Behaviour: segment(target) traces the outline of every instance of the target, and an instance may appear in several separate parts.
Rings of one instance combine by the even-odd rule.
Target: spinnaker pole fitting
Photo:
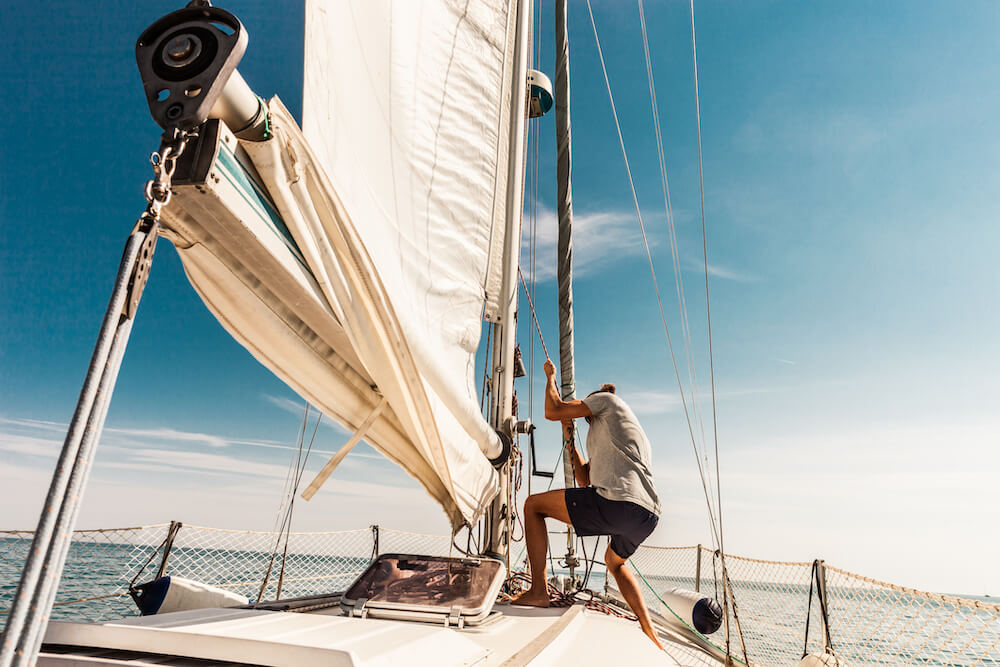
[[[196,1],[157,20],[142,33],[136,43],[136,58],[152,117],[165,131],[194,129],[210,118],[219,118],[241,139],[260,141],[268,138],[267,109],[263,102],[251,89],[236,69],[246,50],[248,37],[245,27],[232,13],[203,2]]]

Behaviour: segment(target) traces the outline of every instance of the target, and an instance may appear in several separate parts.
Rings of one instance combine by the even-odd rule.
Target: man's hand
[[[545,392],[545,417],[552,421],[558,421],[580,417],[592,416],[590,410],[581,400],[563,401],[559,394],[556,378],[556,369],[551,360],[547,358],[543,367],[547,380]]]

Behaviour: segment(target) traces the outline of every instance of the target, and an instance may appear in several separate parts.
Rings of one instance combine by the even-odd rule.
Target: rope
[[[729,655],[729,651],[724,649],[707,637],[701,633],[683,618],[674,611],[660,596],[642,573],[630,559],[629,564],[642,581],[666,610],[691,632],[719,651],[725,651],[726,655],[733,660],[741,664],[748,665],[749,663],[745,655],[742,661],[738,658]]]
[[[535,309],[533,301],[529,292],[522,273],[519,266],[518,270],[518,274],[523,289],[528,300],[531,316],[537,332],[540,343],[547,358],[550,358],[541,330],[539,321]]]
[[[651,274],[660,316],[681,397],[682,406],[696,458],[709,513],[710,523],[714,539],[719,540],[719,532],[717,528],[707,487],[706,477],[701,462],[679,370],[664,312],[660,293],[646,233],[629,164],[613,95],[590,1],[586,0],[588,9],[611,106],[628,179],[639,225]]]

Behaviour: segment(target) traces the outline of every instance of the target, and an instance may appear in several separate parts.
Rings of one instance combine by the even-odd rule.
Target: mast
[[[569,75],[569,56],[566,0],[556,0],[556,30],[555,97],[557,155],[558,207],[558,236],[557,259],[560,374],[561,378],[560,394],[563,400],[567,401],[576,399],[573,323],[572,264],[572,234],[571,137]],[[574,487],[574,473],[571,458],[568,451],[568,442],[564,442],[563,462],[565,488]],[[576,563],[572,525],[567,528],[567,550],[566,559],[572,579]]]
[[[523,174],[527,109],[527,68],[532,6],[531,0],[516,0],[515,51],[512,70],[508,173],[506,199],[506,212],[500,306],[493,337],[490,423],[499,431],[513,438],[513,365],[516,329],[517,303],[517,274],[519,261],[524,182]],[[486,553],[505,558],[509,543],[509,524],[512,514],[508,507],[510,491],[508,461],[500,471],[500,491],[490,505],[486,519]]]

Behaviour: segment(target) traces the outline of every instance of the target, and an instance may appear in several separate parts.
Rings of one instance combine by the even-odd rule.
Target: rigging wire
[[[706,476],[698,452],[696,440],[681,378],[663,308],[662,301],[644,225],[630,168],[613,95],[590,1],[586,1],[610,102],[632,196],[649,266],[660,316],[681,397],[682,406],[695,455],[706,501],[709,509],[709,517],[714,539],[719,540],[718,531],[707,487]]]
[[[704,275],[705,286],[707,331],[711,385],[713,437],[714,445],[717,501],[719,529],[719,546],[721,565],[724,583],[728,582],[728,578],[722,532],[723,522],[721,498],[721,483],[718,450],[718,432],[713,350],[709,288],[709,277],[707,249],[707,239],[704,188],[702,137],[698,77],[695,21],[694,0],[690,0],[691,34],[692,59],[697,128],[700,205],[702,229]],[[726,649],[729,654],[731,628],[727,611],[724,609],[726,632]],[[737,627],[741,642],[743,642],[742,630],[736,617]],[[724,604],[728,602],[730,596],[724,594]],[[735,612],[735,600],[732,606]]]
[[[298,492],[304,471],[323,417],[321,411],[318,415],[308,447],[303,456],[301,445],[299,451],[301,462],[298,468],[292,491],[291,501],[288,508],[284,537],[284,547],[276,592],[276,598],[280,598],[287,559],[289,541],[295,500],[298,495]]]
[[[303,452],[305,442],[304,439],[308,423],[310,408],[308,402],[304,409],[303,421],[300,427],[296,454],[291,463],[286,483],[287,498],[279,512],[281,519],[276,531],[277,535],[257,597],[256,603],[260,602],[268,584],[277,555],[278,550],[284,539],[284,547],[279,574],[276,597],[280,595],[287,555],[289,536],[295,501],[304,471],[316,437],[323,415],[319,413],[307,451]]]
[[[722,518],[721,491],[719,479],[718,435],[714,365],[709,288],[709,277],[707,249],[707,240],[704,185],[702,140],[698,78],[694,4],[694,0],[690,1],[692,59],[696,113],[699,175],[700,204],[702,231],[704,275],[706,302],[706,314],[710,369],[712,410],[713,434],[715,453],[716,479],[718,495],[717,499],[719,515],[720,533],[720,549],[722,548],[721,537]],[[722,555],[724,568],[724,549]]]
[[[703,421],[698,399],[699,390],[685,294],[684,290],[678,243],[667,174],[665,154],[652,66],[647,28],[642,0],[637,1],[644,51],[645,61],[660,173],[675,280],[675,284],[684,346],[688,369],[692,410],[701,436],[700,450],[696,455],[700,460],[705,459],[707,467],[706,439]],[[710,499],[715,496],[710,474],[707,479],[708,485],[708,495]],[[711,514],[715,512],[710,500],[709,505]]]

